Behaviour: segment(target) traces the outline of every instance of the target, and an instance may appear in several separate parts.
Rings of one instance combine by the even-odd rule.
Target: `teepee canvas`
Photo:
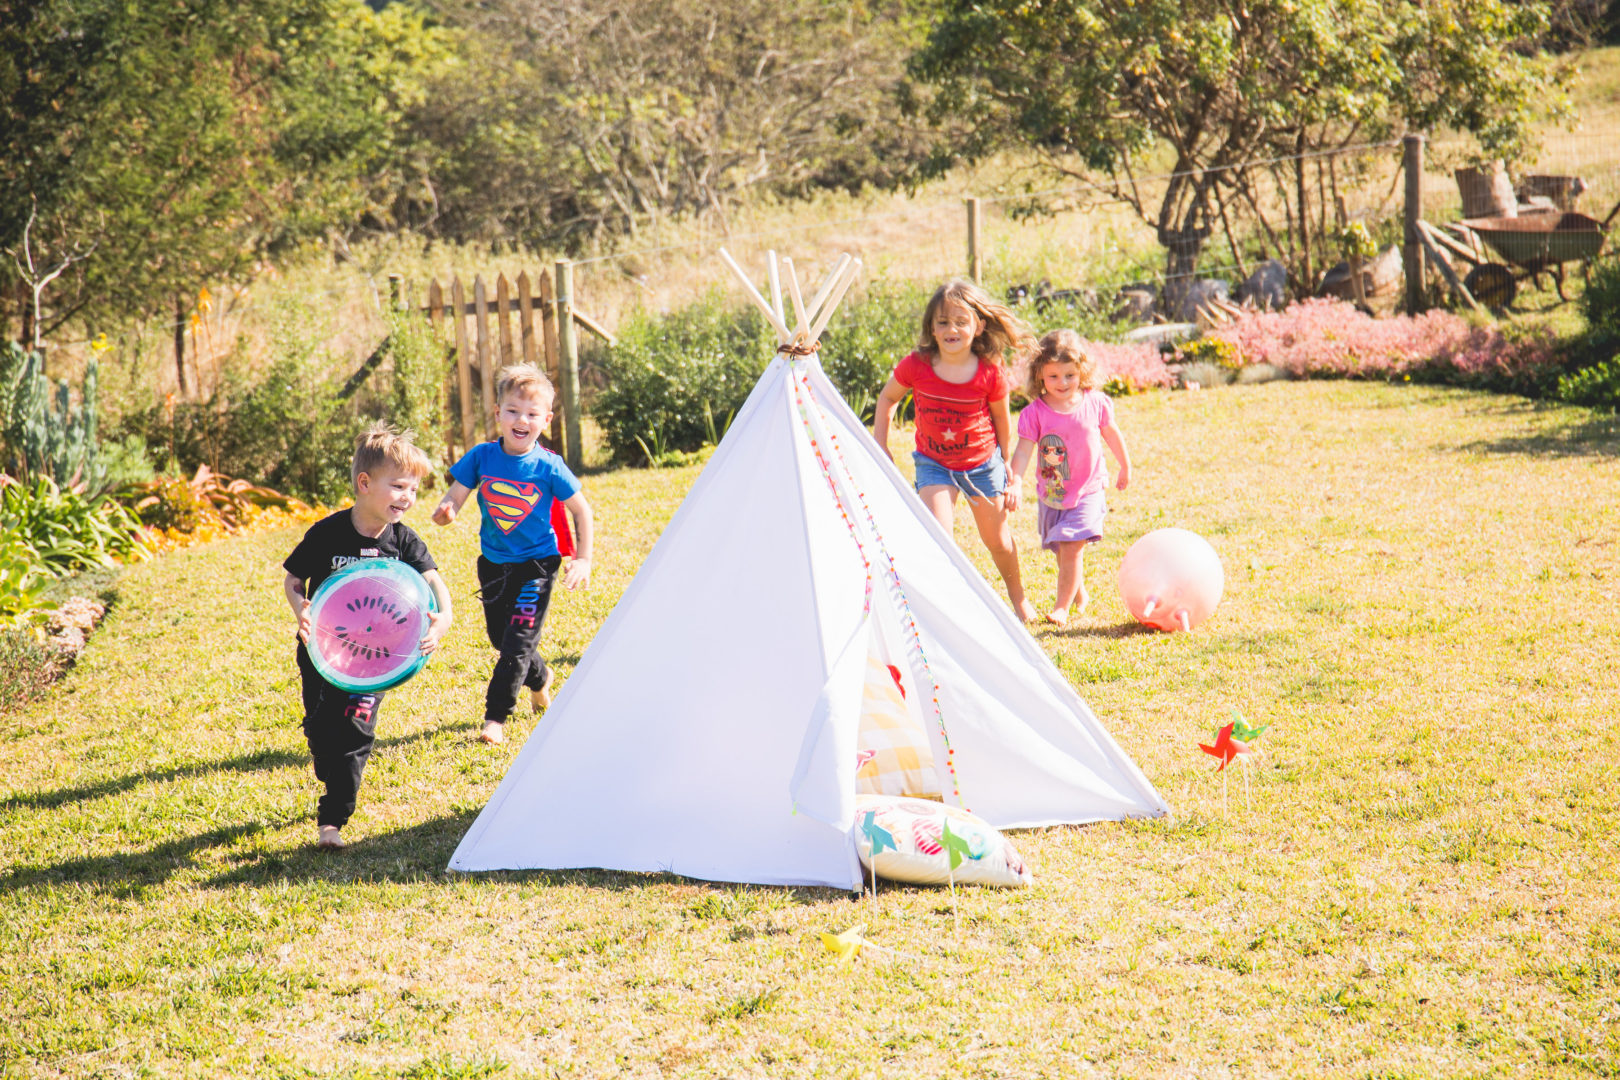
[[[669,872],[703,880],[861,888],[862,872],[851,835],[857,789],[929,796],[966,807],[1000,828],[1162,815],[1169,808],[1012,614],[946,535],[807,352],[860,265],[844,258],[806,309],[793,287],[795,328],[748,284],[787,349],[765,371],[687,497],[452,858],[452,870],[599,868]]]

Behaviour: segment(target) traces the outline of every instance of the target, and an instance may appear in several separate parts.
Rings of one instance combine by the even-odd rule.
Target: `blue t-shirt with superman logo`
[[[522,456],[506,453],[498,440],[473,446],[450,470],[452,479],[477,493],[482,516],[480,543],[483,555],[494,563],[508,564],[560,554],[557,538],[551,524],[551,500],[565,501],[580,491],[580,483],[559,456],[538,445]]]

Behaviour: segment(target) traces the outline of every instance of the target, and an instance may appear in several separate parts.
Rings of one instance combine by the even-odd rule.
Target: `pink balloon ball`
[[[1192,629],[1207,619],[1219,604],[1224,588],[1224,572],[1219,558],[1212,546],[1198,534],[1177,527],[1155,530],[1139,538],[1128,550],[1119,568],[1118,583],[1123,601],[1133,617],[1145,624],[1167,632]]]

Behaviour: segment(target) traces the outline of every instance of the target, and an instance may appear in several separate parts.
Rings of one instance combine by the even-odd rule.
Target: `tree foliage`
[[[83,315],[115,319],[165,312],[203,283],[242,278],[261,262],[391,201],[400,182],[388,172],[397,155],[392,133],[400,112],[415,100],[414,83],[435,40],[420,18],[398,6],[378,15],[356,0],[189,0],[152,4],[107,0],[3,0],[0,4],[0,246],[17,251],[31,212],[30,249],[44,265],[95,247],[52,284],[51,325]],[[0,287],[18,309],[28,276],[10,261],[0,267]]]
[[[786,5],[770,0],[733,0],[721,5],[662,0],[561,0],[437,0],[439,18],[468,34],[459,67],[435,81],[432,95],[410,114],[413,134],[431,156],[432,196],[428,225],[443,236],[577,246],[609,233],[632,233],[664,218],[697,214],[723,218],[750,191],[793,196],[813,189],[894,186],[915,175],[929,148],[896,104],[905,58],[919,31],[903,0],[870,6],[839,0]]]
[[[1527,142],[1538,110],[1563,100],[1556,76],[1525,49],[1546,26],[1545,8],[1533,0],[1433,0],[1427,3],[1338,0],[943,0],[943,14],[912,61],[911,72],[938,89],[933,114],[967,120],[972,133],[952,146],[955,158],[978,158],[1006,146],[1035,146],[1057,173],[1097,181],[1153,225],[1168,252],[1171,285],[1190,276],[1223,208],[1253,193],[1257,159],[1306,156],[1415,129],[1455,128],[1476,134],[1486,154],[1512,153]],[[1309,198],[1302,176],[1293,195],[1303,203]],[[1144,183],[1144,173],[1168,174],[1161,183]],[[1299,222],[1309,221],[1309,206],[1294,206]]]

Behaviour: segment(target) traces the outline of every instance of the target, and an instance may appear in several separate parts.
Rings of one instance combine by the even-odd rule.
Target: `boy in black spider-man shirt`
[[[340,832],[352,815],[362,774],[373,744],[382,693],[354,694],[331,685],[317,672],[306,649],[310,631],[310,599],[323,581],[338,569],[364,558],[396,558],[421,573],[433,592],[438,610],[429,616],[429,628],[420,645],[424,654],[433,652],[451,625],[451,601],[448,589],[421,537],[400,521],[416,500],[419,481],[433,469],[425,453],[413,445],[408,434],[397,433],[380,423],[358,438],[352,466],[355,504],[314,524],[284,563],[286,597],[298,622],[297,661],[301,676],[304,712],[303,729],[312,754],[315,773],[326,789],[318,803],[318,847],[334,851],[345,846]]]

